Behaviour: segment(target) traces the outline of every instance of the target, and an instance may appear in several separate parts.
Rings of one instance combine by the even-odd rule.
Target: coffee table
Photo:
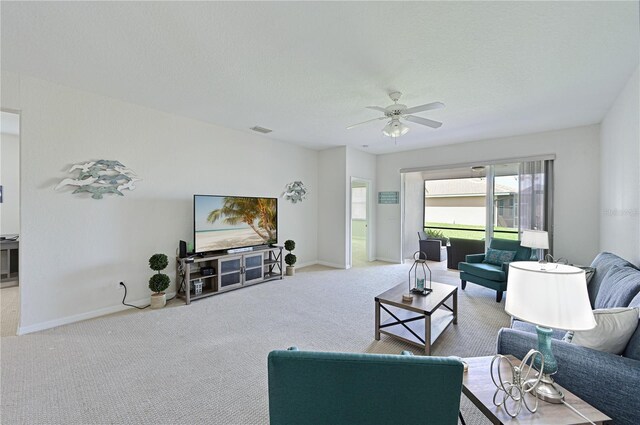
[[[432,292],[427,295],[413,294],[412,302],[403,302],[402,295],[408,293],[409,287],[408,283],[402,283],[375,297],[375,339],[380,341],[380,334],[388,335],[399,339],[411,344],[424,348],[425,355],[431,355],[431,347],[436,340],[451,323],[457,324],[457,287],[436,282],[432,282]],[[381,310],[385,311],[390,317],[381,324]],[[445,305],[446,300],[451,300],[452,306]]]
[[[552,404],[540,400],[537,413],[531,413],[523,407],[517,418],[513,419],[506,413],[503,407],[498,407],[493,404],[493,398],[496,388],[491,379],[490,366],[493,356],[483,357],[465,358],[464,360],[469,366],[463,377],[463,394],[494,424],[507,424],[530,425],[538,424],[553,425],[577,425],[590,423],[563,404]],[[601,412],[556,383],[565,396],[565,401],[596,424],[601,424],[612,419]],[[504,379],[511,379],[507,371],[508,366],[503,362]],[[515,365],[521,362],[513,356],[507,356]]]

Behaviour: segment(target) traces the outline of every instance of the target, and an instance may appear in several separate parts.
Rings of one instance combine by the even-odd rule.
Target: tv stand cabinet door
[[[244,283],[247,284],[256,283],[262,281],[264,278],[263,274],[264,262],[264,257],[262,252],[254,254],[246,254],[243,256],[244,274]]]
[[[243,258],[241,254],[237,256],[228,256],[219,259],[218,286],[218,291],[222,292],[223,291],[237,288],[242,286],[243,276]]]

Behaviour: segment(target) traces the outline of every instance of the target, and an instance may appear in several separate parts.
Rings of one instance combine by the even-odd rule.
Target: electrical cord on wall
[[[120,282],[120,285],[125,288],[124,289],[125,292],[123,297],[122,304],[126,306],[131,307],[142,310],[147,308],[150,307],[150,304],[143,307],[141,307],[134,305],[126,303],[125,301],[127,294],[127,288],[124,282]],[[180,286],[176,292],[174,296],[166,300],[166,302],[168,302],[174,299],[179,293],[183,291],[184,286],[185,282],[185,275],[181,273],[182,277],[182,280]]]
[[[178,296],[178,294],[182,292],[184,285],[185,281],[185,277],[186,276],[182,275],[182,280],[179,288],[174,295],[174,296],[166,300],[166,302],[168,302],[172,300]]]
[[[135,306],[137,305],[127,304],[125,301],[127,294],[127,288],[124,282],[120,282],[120,285],[124,287],[124,294],[122,302],[123,305],[136,308],[142,310],[147,308],[150,307],[150,304],[143,307]]]

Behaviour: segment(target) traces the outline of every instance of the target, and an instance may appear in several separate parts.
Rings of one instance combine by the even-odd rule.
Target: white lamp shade
[[[524,230],[521,241],[521,246],[537,249],[549,249],[549,245],[548,234],[546,231],[532,230]]]
[[[516,318],[542,326],[550,328],[570,330],[588,330],[596,326],[588,295],[584,270],[575,267],[554,263],[543,266],[537,262],[512,262],[509,268],[505,309],[507,313]],[[542,270],[541,267],[548,267],[548,270]]]

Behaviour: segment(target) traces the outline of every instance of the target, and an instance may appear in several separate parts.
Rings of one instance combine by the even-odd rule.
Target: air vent
[[[267,128],[259,127],[261,126],[255,126],[250,129],[252,130],[261,133],[266,134],[272,132],[272,130]]]

